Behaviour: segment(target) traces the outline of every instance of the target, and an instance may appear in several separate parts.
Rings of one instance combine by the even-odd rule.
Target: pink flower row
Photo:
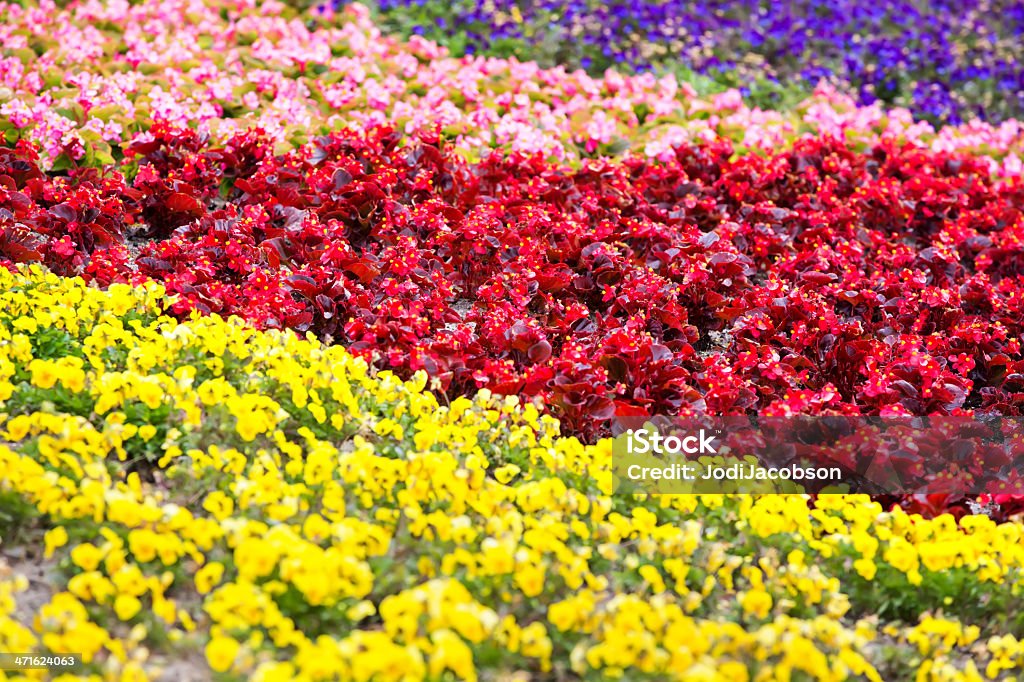
[[[284,146],[300,144],[312,135],[340,129],[387,124],[411,134],[437,125],[460,150],[473,157],[493,148],[542,154],[560,160],[628,152],[668,158],[672,146],[690,140],[727,136],[743,148],[773,149],[810,133],[844,137],[868,145],[886,137],[904,140],[939,151],[970,151],[989,159],[993,172],[1006,176],[1020,176],[1024,154],[1024,126],[1014,120],[995,126],[979,122],[939,129],[914,120],[908,111],[856,106],[853,100],[825,86],[791,112],[765,111],[747,106],[736,91],[704,97],[671,76],[624,76],[610,71],[602,78],[503,59],[447,57],[444,48],[418,38],[405,42],[381,35],[362,5],[350,5],[338,16],[303,17],[277,0],[161,0],[135,4],[122,0],[72,2],[62,9],[50,0],[42,0],[36,8],[0,2],[0,129],[10,141],[22,136],[41,146],[52,160],[69,142],[80,155],[91,144],[120,146],[158,120],[195,127],[222,140],[239,130],[260,126]]]

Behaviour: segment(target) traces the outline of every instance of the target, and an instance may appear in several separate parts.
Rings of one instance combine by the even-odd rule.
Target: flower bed
[[[745,104],[736,90],[702,98],[674,77],[626,76],[610,72],[598,78],[560,68],[544,69],[514,59],[450,59],[445,49],[418,38],[406,43],[382,35],[361,5],[350,6],[336,18],[307,21],[279,2],[160,0],[137,4],[74,3],[63,9],[51,4],[26,9],[15,3],[0,3],[0,129],[10,144],[24,138],[40,146],[47,166],[66,167],[70,160],[97,165],[119,159],[122,148],[155,121],[199,128],[221,142],[237,132],[257,127],[266,131],[282,149],[340,129],[389,125],[408,135],[438,127],[461,152],[474,158],[491,148],[536,153],[569,161],[596,155],[617,155],[627,150],[649,156],[671,156],[672,145],[718,136],[734,140],[741,150],[786,147],[805,133],[839,136],[869,146],[883,137],[909,141],[943,151],[961,148],[990,159],[999,174],[1020,175],[1024,134],[1016,119],[999,124],[932,125],[915,120],[908,110],[861,105],[827,85],[790,111],[763,111]]]
[[[927,520],[854,496],[823,496],[812,509],[804,496],[671,496],[628,499],[610,496],[610,443],[583,446],[530,405],[483,394],[444,405],[424,389],[425,375],[406,382],[371,370],[344,350],[211,315],[180,322],[160,314],[173,303],[158,286],[94,288],[36,270],[0,271],[0,492],[3,539],[31,537],[48,558],[45,596],[0,564],[0,649],[85,654],[85,668],[111,679],[141,679],[201,651],[211,669],[233,680],[472,678],[507,675],[751,680],[761,671],[829,679],[891,679],[933,675],[948,679],[994,679],[1024,664],[1019,588],[1024,562],[1020,523],[997,524],[983,516]],[[39,603],[32,626],[17,616],[25,599]],[[43,539],[35,535],[42,520],[51,525]]]
[[[495,155],[472,164],[428,141],[402,145],[390,130],[327,137],[284,156],[273,156],[268,142],[250,133],[213,148],[194,132],[158,126],[127,148],[135,180],[84,168],[54,179],[39,172],[24,145],[1,165],[7,220],[0,256],[15,261],[40,260],[62,275],[84,274],[100,283],[154,279],[182,297],[174,312],[240,314],[261,327],[307,330],[406,376],[423,368],[451,399],[484,388],[503,394],[544,397],[569,432],[590,439],[603,433],[610,417],[691,412],[737,413],[951,414],[965,410],[1020,415],[1019,231],[1024,224],[1021,184],[991,180],[986,165],[969,157],[885,144],[861,154],[831,140],[801,140],[791,151],[734,158],[728,142],[677,148],[672,162],[588,162],[576,171],[535,157]]]
[[[1002,453],[1024,405],[1023,129],[1016,120],[936,126],[824,83],[791,109],[761,111],[734,90],[706,96],[672,76],[588,73],[488,57],[457,58],[428,40],[384,37],[363,5],[306,14],[274,0],[147,1],[0,3],[0,653],[82,653],[85,662],[63,679],[470,680],[1010,679],[1024,668],[1022,479]],[[931,495],[635,495],[616,488],[609,432],[650,415],[825,415],[838,434],[837,415],[1007,417],[998,448],[950,447],[950,471],[934,472],[920,448],[899,452],[899,467],[941,483],[1004,479],[977,500],[945,487]],[[960,107],[990,100],[983,90],[939,99]],[[978,62],[984,70],[1006,50],[1000,42]],[[864,450],[884,441],[873,433],[852,438]],[[54,670],[0,676],[0,680],[57,676]],[[940,82],[959,87],[965,74],[948,71]],[[928,441],[945,451],[949,425]],[[949,33],[945,17],[920,31]],[[952,25],[973,27],[982,7]]]
[[[424,3],[419,0],[377,0],[384,24],[407,34],[423,35],[447,44],[458,52],[525,56],[555,64],[576,64],[595,71],[626,66],[635,70],[658,69],[695,74],[772,99],[780,99],[794,83],[813,88],[822,78],[838,82],[868,104],[880,100],[911,108],[917,114],[947,123],[979,117],[997,120],[1024,114],[1024,53],[1020,50],[1024,29],[1024,9],[1016,2],[965,3],[948,0],[925,4],[899,0],[772,3],[761,0],[735,0],[694,3],[678,0],[654,2],[526,2],[516,1]]]

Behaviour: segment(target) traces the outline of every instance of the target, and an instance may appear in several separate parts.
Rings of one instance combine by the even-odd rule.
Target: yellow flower
[[[156,559],[159,549],[159,537],[152,530],[146,529],[137,529],[130,532],[128,538],[129,549],[138,561],[145,563],[150,562]]]
[[[542,593],[544,586],[545,571],[542,566],[532,565],[528,565],[520,568],[515,572],[515,580],[516,584],[522,591],[525,596],[530,597],[535,597]]]
[[[495,470],[494,473],[496,480],[503,484],[507,484],[521,472],[521,468],[513,464],[508,464]]]
[[[245,441],[250,442],[256,438],[262,430],[256,419],[248,417],[240,417],[237,421],[236,428],[237,432]]]
[[[373,615],[376,613],[376,609],[371,601],[363,600],[351,607],[346,612],[346,616],[350,621],[357,622]]]
[[[912,544],[901,538],[894,538],[885,552],[883,556],[886,562],[902,572],[909,573],[917,568],[918,564],[918,552]]]
[[[240,576],[250,580],[268,576],[275,568],[279,555],[277,549],[264,539],[250,537],[243,540],[235,550],[234,557],[236,566]]]
[[[404,437],[403,430],[400,424],[392,419],[386,418],[376,423],[373,428],[374,432],[381,436],[393,436],[396,440],[400,440]]]
[[[207,495],[203,503],[203,508],[219,521],[223,521],[231,515],[234,509],[234,500],[221,491],[214,491]]]
[[[74,563],[86,571],[93,571],[98,567],[104,555],[103,551],[88,542],[75,547],[71,552],[71,558]]]
[[[31,373],[31,383],[38,388],[47,389],[52,388],[57,382],[60,376],[60,369],[53,363],[45,360],[35,359],[29,365],[29,369]]]
[[[445,671],[451,671],[457,679],[472,682],[477,681],[477,673],[473,664],[472,650],[456,635],[449,630],[441,630],[432,634],[431,639],[434,646],[434,651],[429,660],[429,667],[430,675],[435,678],[440,678]]]
[[[567,631],[573,628],[582,614],[580,612],[580,607],[575,598],[569,599],[557,602],[548,607],[548,620],[559,630],[563,632]]]
[[[666,587],[665,583],[660,573],[656,567],[650,564],[646,564],[638,569],[638,573],[650,586],[653,593],[665,592]]]
[[[855,561],[853,565],[858,574],[868,581],[872,580],[876,574],[877,568],[875,562],[870,559],[863,558]]]
[[[133,596],[121,594],[115,600],[114,605],[114,609],[119,619],[123,621],[128,621],[138,614],[142,607],[140,600]]]
[[[195,583],[197,591],[201,594],[208,594],[221,580],[223,576],[225,567],[222,563],[216,562],[209,562],[197,571],[195,577]]]
[[[57,549],[67,544],[69,537],[66,529],[62,526],[58,526],[46,532],[44,536],[44,542],[45,548],[44,555],[47,559],[51,558]]]
[[[229,637],[223,636],[214,636],[207,644],[205,650],[207,660],[211,668],[216,672],[226,672],[232,667],[238,655],[240,648],[240,644],[235,640]]]
[[[174,602],[158,594],[154,594],[153,599],[153,605],[152,609],[154,614],[168,624],[172,624],[175,622],[176,610]]]
[[[73,358],[78,362],[73,364],[65,363],[61,364],[59,380],[62,386],[75,393],[83,391],[85,386],[86,375],[81,366],[81,360],[78,358]]]
[[[755,589],[751,589],[740,594],[740,603],[744,612],[755,616],[760,619],[766,618],[771,610],[773,603],[772,597],[766,591]]]

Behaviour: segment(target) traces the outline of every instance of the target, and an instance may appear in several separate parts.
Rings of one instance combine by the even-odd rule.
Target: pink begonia
[[[586,149],[589,154],[597,149],[599,145],[606,145],[610,143],[616,131],[616,122],[608,118],[604,111],[597,111],[586,125],[585,131]]]
[[[1008,177],[1021,176],[1024,172],[1024,164],[1020,158],[1016,154],[1012,153],[1003,159],[1002,174]]]
[[[0,58],[0,85],[13,88],[18,86],[22,79],[24,74],[24,67],[20,59],[13,57]],[[19,50],[24,48],[15,48]]]
[[[25,102],[18,100],[13,100],[0,104],[0,116],[8,120],[16,127],[21,128],[29,126],[34,119],[34,112]]]
[[[691,133],[681,126],[671,126],[662,130],[662,134],[658,137],[648,142],[643,151],[644,155],[667,162],[673,157],[673,147],[688,143],[693,139]]]
[[[1019,176],[1024,147],[1024,131],[1016,120],[996,126],[978,122],[939,128],[914,120],[906,110],[863,107],[825,82],[792,112],[772,112],[749,107],[736,89],[703,98],[671,76],[605,74],[597,78],[561,67],[545,69],[532,62],[475,56],[452,59],[445,48],[418,37],[405,41],[382,35],[364,6],[353,4],[336,13],[322,12],[301,17],[277,0],[157,0],[133,5],[125,0],[83,0],[61,10],[52,0],[43,0],[36,9],[0,2],[0,45],[9,52],[0,61],[0,115],[53,159],[72,130],[85,126],[113,144],[124,144],[157,119],[198,128],[219,137],[259,126],[281,143],[341,127],[388,124],[410,135],[440,127],[459,150],[478,157],[492,148],[530,152],[570,160],[621,144],[631,152],[664,158],[675,144],[723,135],[748,148],[771,148],[789,144],[801,134],[824,134],[870,145],[886,136],[945,151],[969,150],[989,157],[995,172]],[[38,58],[9,55],[32,44],[47,48]],[[80,104],[85,118],[61,116]],[[308,17],[317,17],[321,25],[307,24]]]

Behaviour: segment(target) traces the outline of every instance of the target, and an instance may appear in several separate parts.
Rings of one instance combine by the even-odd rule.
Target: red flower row
[[[728,142],[680,148],[670,164],[646,160],[594,161],[574,170],[535,158],[495,156],[473,165],[446,151],[436,139],[402,146],[390,130],[330,136],[281,157],[254,131],[213,149],[196,132],[158,126],[126,151],[138,169],[130,186],[120,173],[78,168],[59,178],[42,174],[30,147],[0,151],[0,259],[42,261],[59,273],[84,275],[103,283],[154,277],[182,298],[178,309],[241,315],[262,326],[310,330],[404,374],[425,368],[450,396],[486,387],[501,393],[543,397],[571,432],[589,439],[606,432],[611,417],[698,412],[737,413],[949,414],[971,409],[1008,415],[1024,414],[1024,358],[1019,340],[1024,310],[1024,184],[994,182],[981,161],[890,144],[860,154],[831,139],[809,139],[775,155],[734,157]]]

